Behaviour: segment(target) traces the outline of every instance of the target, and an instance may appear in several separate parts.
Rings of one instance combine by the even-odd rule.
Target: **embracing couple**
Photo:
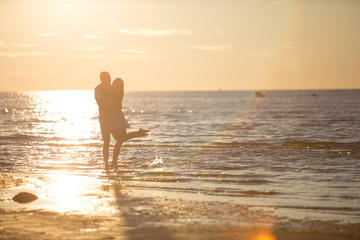
[[[111,78],[109,72],[101,72],[100,77],[101,82],[95,89],[95,98],[99,108],[99,119],[102,137],[104,143],[103,146],[103,156],[105,163],[105,169],[109,169],[109,157],[110,133],[115,138],[116,142],[114,148],[111,166],[116,169],[117,167],[117,161],[122,145],[124,142],[136,137],[140,137],[148,135],[148,130],[139,129],[139,131],[126,133],[126,129],[130,127],[122,111],[122,103],[124,95],[124,84],[123,79],[117,78],[111,83]]]

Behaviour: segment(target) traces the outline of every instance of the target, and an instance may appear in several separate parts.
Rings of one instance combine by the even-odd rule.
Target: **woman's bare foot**
[[[113,161],[111,165],[112,168],[116,170],[117,170],[118,166],[117,167],[117,162],[115,162]]]
[[[139,136],[145,136],[149,135],[149,132],[148,134],[149,130],[145,130],[140,128],[138,132]]]

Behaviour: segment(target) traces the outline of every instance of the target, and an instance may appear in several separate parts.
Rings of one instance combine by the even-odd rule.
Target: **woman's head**
[[[120,78],[116,78],[113,82],[113,84],[112,85],[116,87],[123,87],[124,85],[124,83],[122,79]]]
[[[113,82],[112,84],[115,89],[121,91],[125,90],[124,89],[124,83],[122,79],[120,78],[116,78]]]

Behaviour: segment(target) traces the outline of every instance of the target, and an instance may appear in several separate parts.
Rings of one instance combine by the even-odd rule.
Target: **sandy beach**
[[[34,179],[41,180],[46,178],[37,175],[1,174],[0,225],[0,239],[7,239],[250,239],[300,239],[358,239],[360,235],[360,224],[343,225],[339,223],[321,221],[291,220],[278,218],[273,212],[260,209],[255,209],[235,204],[216,202],[208,202],[185,200],[180,197],[176,199],[164,197],[147,197],[148,193],[133,190],[129,187],[122,187],[113,182],[110,187],[104,187],[91,195],[81,197],[90,199],[95,196],[108,211],[96,213],[83,214],[76,211],[61,212],[48,210],[46,203],[35,204],[42,201],[41,197],[32,203],[24,204],[14,203],[9,197],[15,193],[36,189],[40,197],[44,185],[32,186]]]

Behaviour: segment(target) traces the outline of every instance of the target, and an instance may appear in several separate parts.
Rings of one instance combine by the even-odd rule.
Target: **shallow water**
[[[45,184],[41,193],[45,202],[37,203],[52,206],[55,211],[83,211],[78,207],[84,205],[81,196],[89,200],[96,188],[106,187],[116,182],[125,188],[153,196],[165,196],[169,198],[231,203],[252,207],[273,209],[279,216],[300,219],[308,218],[315,219],[360,222],[360,137],[360,90],[336,90],[330,91],[268,91],[263,98],[255,97],[254,92],[233,91],[203,92],[131,92],[125,94],[124,111],[133,130],[140,128],[150,129],[151,136],[135,139],[125,144],[120,155],[118,171],[104,172],[102,159],[101,138],[97,115],[97,108],[92,91],[63,91],[0,93],[0,164],[2,173],[18,173],[39,176],[37,186],[41,186],[42,182],[54,184],[50,187]],[[53,196],[71,195],[71,191],[80,198],[60,199]],[[56,207],[58,201],[70,203],[61,209]],[[112,196],[104,195],[110,201]],[[93,207],[97,204],[95,195]]]

